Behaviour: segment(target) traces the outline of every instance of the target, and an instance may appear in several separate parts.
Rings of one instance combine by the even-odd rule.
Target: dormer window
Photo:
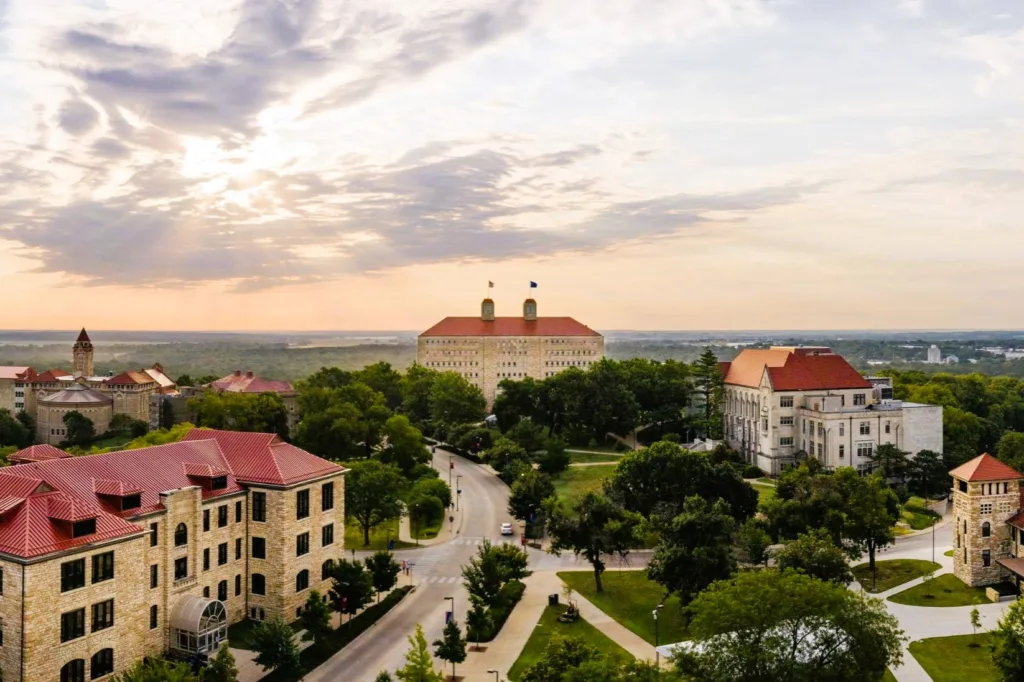
[[[78,538],[93,534],[96,532],[96,522],[95,518],[74,522],[72,525],[72,538]]]
[[[219,490],[227,488],[227,476],[217,476],[212,479],[211,484],[211,490]]]
[[[121,507],[122,511],[125,511],[141,507],[141,495],[137,494],[133,495],[129,495],[121,498]]]

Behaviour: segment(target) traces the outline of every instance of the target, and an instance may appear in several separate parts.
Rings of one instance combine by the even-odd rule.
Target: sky
[[[0,326],[9,329],[293,330],[424,329],[446,315],[478,315],[480,299],[492,294],[499,315],[517,315],[533,281],[540,315],[570,315],[597,329],[825,329],[1024,328],[1024,5],[1018,0],[171,0],[0,0],[0,279],[6,283]]]

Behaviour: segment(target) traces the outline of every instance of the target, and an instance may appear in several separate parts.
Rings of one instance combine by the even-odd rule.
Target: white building
[[[942,357],[940,348],[936,345],[932,344],[928,349],[927,354],[927,358],[926,362],[930,364],[940,364],[942,361]]]
[[[726,438],[732,447],[744,454],[747,461],[774,475],[795,462],[797,451],[818,459],[827,468],[852,465],[863,471],[871,469],[870,458],[878,445],[890,443],[913,454],[925,449],[942,453],[942,407],[893,400],[891,378],[864,378],[845,359],[826,348],[773,347],[769,349],[745,349],[732,363],[721,363],[725,384],[724,417]]]

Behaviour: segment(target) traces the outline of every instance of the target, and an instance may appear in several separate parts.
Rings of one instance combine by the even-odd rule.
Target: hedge
[[[467,628],[466,640],[470,642],[490,642],[496,637],[516,605],[520,601],[525,590],[525,584],[517,580],[512,580],[501,587],[494,605],[488,608],[491,617],[492,627],[487,631],[478,634],[472,628]]]
[[[321,665],[373,625],[402,600],[413,589],[410,585],[393,589],[382,601],[367,608],[361,613],[334,630],[329,639],[321,646],[313,644],[300,653],[300,665],[298,669],[278,669],[263,677],[261,682],[298,682],[309,672]]]

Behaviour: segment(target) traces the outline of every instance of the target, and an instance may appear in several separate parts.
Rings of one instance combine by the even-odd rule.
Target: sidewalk
[[[466,505],[464,500],[460,500],[459,510],[455,512],[454,508],[448,508],[445,512],[445,519],[435,537],[431,539],[422,539],[417,540],[412,536],[410,519],[408,515],[400,516],[398,534],[399,540],[422,547],[426,547],[447,542],[460,534],[463,522]],[[450,516],[454,516],[454,522],[447,521]]]

